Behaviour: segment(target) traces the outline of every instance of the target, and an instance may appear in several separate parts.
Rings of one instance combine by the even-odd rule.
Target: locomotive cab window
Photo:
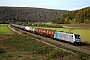
[[[78,39],[80,39],[80,35],[75,34],[75,38]]]
[[[73,34],[72,37],[73,39]]]

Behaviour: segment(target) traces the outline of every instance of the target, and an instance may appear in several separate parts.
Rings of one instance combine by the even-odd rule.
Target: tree
[[[83,20],[85,21],[83,22],[87,24],[90,23],[90,20],[89,19],[85,19],[87,20]]]
[[[71,19],[68,17],[66,17],[64,21],[65,24],[69,24]]]

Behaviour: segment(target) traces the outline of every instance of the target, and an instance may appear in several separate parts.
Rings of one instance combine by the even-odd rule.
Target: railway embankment
[[[72,50],[81,52],[86,54],[90,54],[90,50],[85,49],[75,46],[61,42],[54,40],[50,38],[46,38],[39,35],[36,35],[22,30],[18,29],[16,29],[20,32],[24,32],[23,33],[31,35],[37,38],[40,38],[53,43],[59,45],[61,45],[67,48],[72,49]],[[51,46],[53,46],[52,44]],[[37,39],[36,38],[36,40],[37,40]],[[41,40],[41,42],[42,42],[42,41]],[[46,42],[45,41],[45,43],[46,43]],[[48,43],[47,42],[47,44],[48,44]],[[50,45],[50,44],[49,43],[49,45]],[[54,45],[54,47],[55,47],[55,46]]]

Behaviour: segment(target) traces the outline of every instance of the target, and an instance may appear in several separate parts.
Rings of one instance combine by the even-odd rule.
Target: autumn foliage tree
[[[79,10],[70,11],[65,14],[59,17],[61,18],[59,18],[62,22],[63,23],[67,24],[68,23],[72,23],[69,21],[73,21],[75,23],[90,23],[89,20],[90,22],[90,7],[85,7],[87,8],[83,8]],[[58,21],[58,20],[57,19],[57,21]]]

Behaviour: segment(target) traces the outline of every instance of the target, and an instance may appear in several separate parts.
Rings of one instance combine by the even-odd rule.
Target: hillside
[[[39,8],[25,7],[0,7],[0,23],[4,23],[15,22],[29,22],[27,21],[32,22],[37,22],[41,21],[39,22],[47,21],[51,21],[55,18],[57,18],[63,14],[64,14],[68,11],[64,10],[59,10],[47,9]]]
[[[63,15],[58,18],[55,19],[51,22],[55,23],[64,24],[69,24],[82,23],[87,23],[85,24],[90,23],[90,7],[85,7],[87,8],[83,8],[79,10],[70,11]]]

